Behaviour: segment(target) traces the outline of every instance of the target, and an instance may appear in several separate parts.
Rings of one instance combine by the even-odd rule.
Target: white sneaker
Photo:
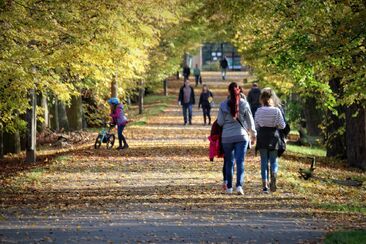
[[[229,188],[227,189],[226,190],[227,195],[228,194],[232,194],[233,192],[233,188]]]
[[[240,186],[239,185],[236,189],[238,195],[244,195],[244,192],[242,187]]]

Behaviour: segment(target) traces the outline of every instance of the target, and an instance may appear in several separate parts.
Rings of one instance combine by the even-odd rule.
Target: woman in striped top
[[[271,174],[270,173],[271,178],[270,187],[271,191],[276,191],[276,181],[278,169],[278,149],[280,141],[279,134],[279,129],[284,129],[286,125],[283,115],[280,109],[280,101],[273,90],[270,88],[266,88],[261,91],[260,101],[262,105],[256,112],[255,117],[255,125],[258,133],[257,138],[257,143],[256,150],[259,150],[261,159],[261,173],[263,184],[263,192],[267,193],[269,192],[268,187],[269,172],[268,171],[268,161],[270,162]]]

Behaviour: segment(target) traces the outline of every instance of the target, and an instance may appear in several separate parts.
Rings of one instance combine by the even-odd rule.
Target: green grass
[[[313,156],[324,157],[326,156],[326,152],[325,149],[318,147],[314,147],[302,146],[292,145],[288,144],[286,147],[288,151],[293,153],[306,155],[309,156]]]
[[[355,230],[353,231],[342,231],[331,233],[327,235],[325,240],[324,241],[325,244],[355,244],[366,243],[366,231],[364,230]]]
[[[350,213],[359,213],[366,214],[366,206],[364,203],[363,205],[359,203],[347,204],[329,203],[322,203],[318,204],[314,203],[319,207],[327,210],[336,211]]]

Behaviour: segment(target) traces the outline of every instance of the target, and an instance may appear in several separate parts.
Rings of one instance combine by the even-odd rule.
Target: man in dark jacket
[[[220,60],[220,65],[222,73],[222,79],[225,80],[226,78],[226,72],[228,68],[228,62],[226,58],[227,57],[222,57],[224,58]]]
[[[249,102],[251,110],[253,117],[255,117],[255,114],[257,110],[260,106],[260,98],[261,92],[260,88],[259,88],[257,83],[253,83],[252,87],[248,94],[247,99],[248,103]]]
[[[187,125],[187,121],[189,121],[189,124],[192,125],[192,107],[195,103],[195,97],[194,90],[192,86],[190,86],[190,81],[187,79],[184,84],[180,89],[178,100],[180,106],[181,105],[183,110],[184,124],[185,125]],[[187,114],[188,112],[188,116]]]
[[[184,81],[188,80],[191,72],[189,67],[186,63],[183,68],[183,73]]]

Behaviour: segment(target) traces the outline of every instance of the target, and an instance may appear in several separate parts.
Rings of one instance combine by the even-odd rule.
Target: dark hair
[[[231,115],[236,118],[238,110],[237,97],[236,90],[238,87],[237,83],[235,82],[231,82],[228,88],[228,89],[230,96],[228,103],[230,110]]]
[[[272,97],[272,90],[270,89],[263,89],[260,96],[260,99],[264,106],[270,106],[270,100]]]

